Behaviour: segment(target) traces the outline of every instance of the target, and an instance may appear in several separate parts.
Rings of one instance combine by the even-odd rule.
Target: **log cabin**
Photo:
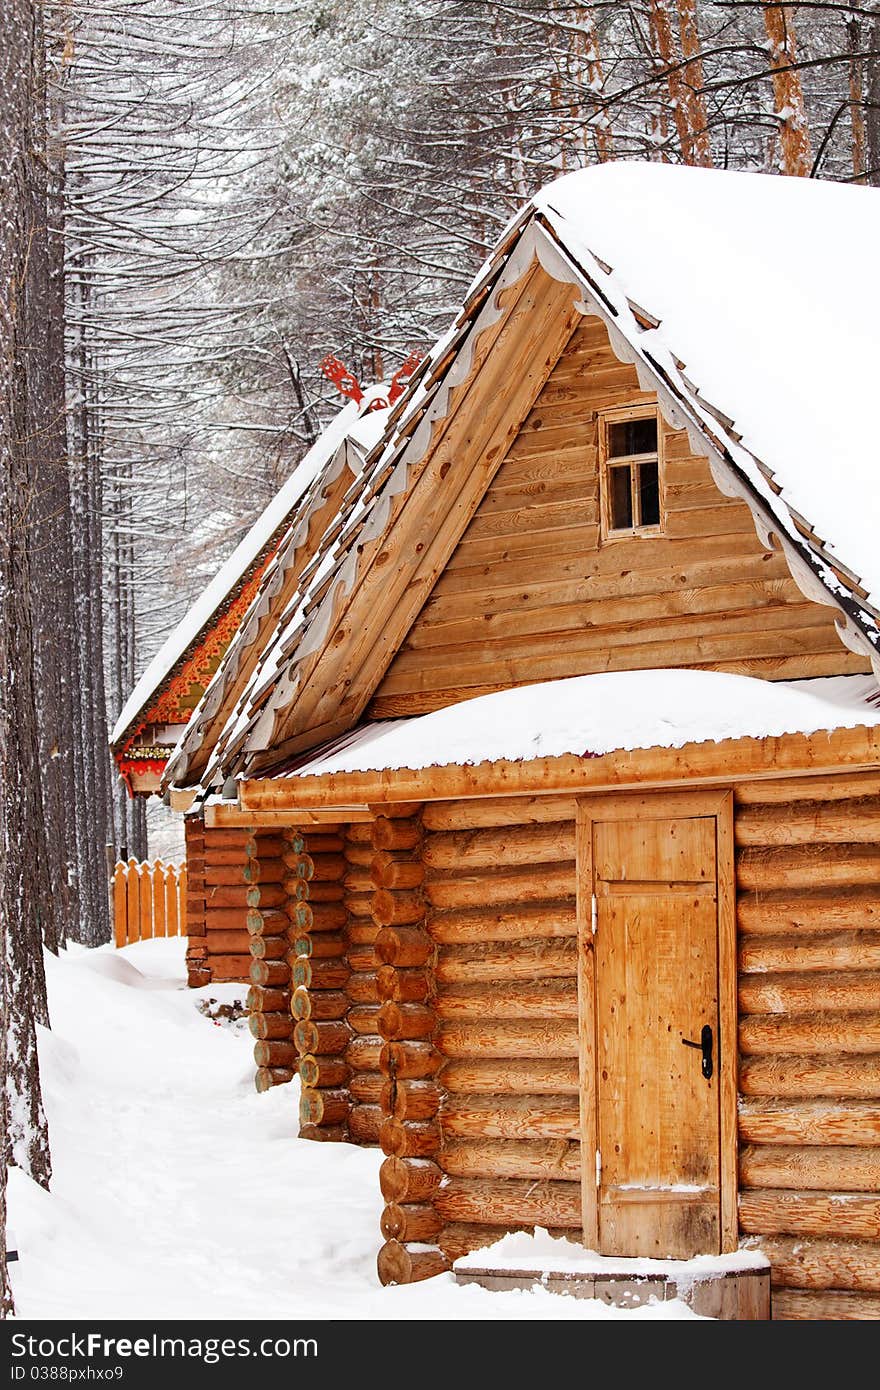
[[[159,793],[166,764],[234,638],[240,643],[243,617],[259,622],[259,608],[274,580],[279,549],[295,536],[303,563],[321,540],[344,495],[362,471],[365,454],[381,433],[384,417],[413,364],[410,358],[391,383],[363,388],[329,355],[320,366],[348,399],[166,639],[133,688],[118,717],[109,740],[118,773],[131,796],[148,797]],[[221,902],[206,909],[203,867],[189,828],[189,868],[196,871],[195,883],[190,877],[187,907],[189,984],[195,987],[218,981],[247,981],[251,963],[248,934],[242,927],[241,914],[222,902],[225,883],[218,885]]]
[[[290,532],[163,773],[187,815],[193,868],[249,933],[257,1089],[299,1078],[302,1136],[383,1147],[380,1280],[393,1284],[429,1277],[509,1231],[543,1226],[611,1257],[688,1258],[754,1248],[769,1259],[777,1319],[880,1318],[880,515],[875,422],[880,194],[862,187],[628,162],[568,174],[538,193],[504,231],[449,331],[424,359],[317,543]]]

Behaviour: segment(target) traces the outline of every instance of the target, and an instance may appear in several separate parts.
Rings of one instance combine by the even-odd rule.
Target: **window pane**
[[[613,423],[609,427],[609,457],[620,457],[657,452],[657,424],[656,415],[645,418]]]
[[[631,529],[633,525],[631,487],[631,475],[629,466],[608,469],[610,512],[610,525],[612,530]]]
[[[658,525],[660,521],[659,486],[658,465],[655,461],[638,465],[638,479],[639,511],[640,515],[639,524],[643,526]]]

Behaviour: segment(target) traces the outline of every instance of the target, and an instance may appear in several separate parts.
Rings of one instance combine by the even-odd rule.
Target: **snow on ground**
[[[20,1319],[439,1319],[443,1320],[692,1319],[695,1315],[679,1300],[625,1311],[544,1291],[497,1293],[457,1286],[451,1274],[406,1287],[381,1289],[375,1271],[381,1203],[377,1174],[382,1154],[344,1144],[318,1144],[297,1139],[297,1082],[258,1096],[252,1085],[251,1037],[242,1021],[215,1022],[197,1007],[208,999],[227,1004],[244,995],[244,986],[216,985],[192,992],[184,986],[184,940],[155,940],[116,950],[109,946],[90,951],[75,947],[47,961],[52,1031],[41,1033],[41,1065],[54,1162],[52,1193],[43,1192],[19,1171],[10,1172],[10,1224],[21,1259],[10,1267]]]

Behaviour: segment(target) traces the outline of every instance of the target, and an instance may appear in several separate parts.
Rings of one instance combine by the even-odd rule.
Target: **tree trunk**
[[[764,5],[762,8],[765,28],[770,48],[770,61],[776,112],[779,126],[783,173],[791,176],[808,177],[811,171],[811,158],[809,132],[802,86],[799,73],[796,68],[797,54],[792,7],[783,5]]]
[[[26,0],[10,0],[6,12],[6,43],[0,51],[0,162],[5,226],[0,248],[0,276],[5,292],[0,310],[0,656],[0,881],[0,947],[2,954],[3,1051],[2,1055],[3,1135],[0,1165],[4,1172],[0,1216],[5,1216],[5,1164],[13,1161],[46,1187],[51,1171],[46,1120],[42,1105],[35,1024],[48,1022],[42,948],[43,933],[53,940],[55,908],[43,873],[49,854],[39,773],[40,748],[37,724],[31,557],[38,532],[36,494],[44,474],[51,416],[44,328],[48,304],[48,252],[45,181],[38,164],[45,139],[44,112],[41,103],[44,54],[40,10]],[[5,1316],[10,1303],[4,1260],[0,1305]]]
[[[866,129],[867,163],[866,180],[871,186],[880,187],[880,55],[880,11],[872,20],[870,42],[868,46],[872,55],[867,61],[868,79],[867,86]]]

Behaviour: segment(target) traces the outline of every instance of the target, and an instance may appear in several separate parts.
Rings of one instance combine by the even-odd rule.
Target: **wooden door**
[[[594,1069],[583,1103],[594,1106],[595,1164],[591,1173],[588,1153],[584,1160],[585,1185],[593,1182],[594,1226],[599,1251],[609,1255],[684,1258],[721,1251],[721,1112],[719,1102],[719,912],[717,826],[715,815],[609,816],[600,809],[587,818],[591,897],[590,944],[593,1030],[582,1065]]]

